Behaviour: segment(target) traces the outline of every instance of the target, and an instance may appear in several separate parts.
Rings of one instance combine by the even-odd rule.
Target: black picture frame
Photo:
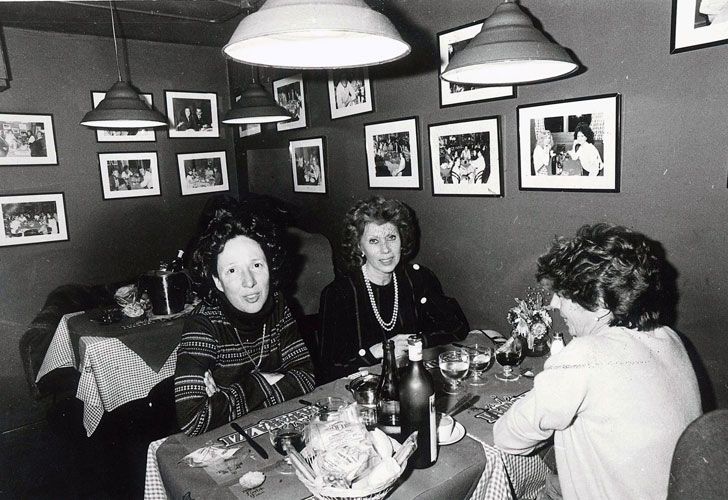
[[[326,138],[322,136],[308,138],[302,138],[289,141],[289,156],[291,164],[293,191],[300,193],[327,194],[328,166],[326,152]]]
[[[24,194],[14,195],[0,195],[0,218],[2,219],[3,227],[0,233],[0,247],[66,241],[70,241],[64,192],[51,193]]]
[[[728,43],[728,8],[721,11],[711,11],[709,6],[705,7],[701,0],[672,0],[671,38],[670,53],[673,54],[720,45]]]
[[[0,167],[7,166],[51,166],[58,165],[58,160],[53,119],[53,114],[19,113],[1,112],[0,117]]]
[[[173,139],[208,138],[220,138],[220,131],[218,113],[218,100],[216,92],[164,90],[165,98],[166,114],[168,122],[168,138]],[[200,110],[201,118],[197,118],[196,110]],[[187,108],[191,109],[189,114]]]
[[[182,196],[186,196],[229,191],[229,183],[227,159],[227,153],[223,150],[201,152],[183,153],[177,153],[178,174],[180,185],[180,192]],[[188,179],[191,169],[195,170],[193,177],[198,175],[201,169],[203,178],[198,181]],[[201,167],[203,166],[202,161],[206,163],[204,170]]]
[[[364,138],[369,189],[422,189],[422,173],[420,164],[419,137],[419,120],[417,116],[369,123],[364,125]]]

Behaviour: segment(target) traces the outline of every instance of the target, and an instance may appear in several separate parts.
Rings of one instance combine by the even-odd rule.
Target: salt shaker
[[[563,334],[560,332],[555,332],[553,335],[553,339],[551,345],[550,350],[551,356],[557,353],[564,348],[565,344],[564,345]]]

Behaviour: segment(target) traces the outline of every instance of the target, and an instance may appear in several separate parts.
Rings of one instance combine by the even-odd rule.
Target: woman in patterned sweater
[[[309,392],[314,388],[313,366],[308,351],[298,332],[296,323],[279,289],[285,260],[279,229],[260,217],[237,210],[219,209],[199,237],[192,255],[192,275],[203,301],[186,321],[179,348],[175,377],[175,397],[178,425],[187,435],[196,435],[229,422],[253,410],[273,405]]]

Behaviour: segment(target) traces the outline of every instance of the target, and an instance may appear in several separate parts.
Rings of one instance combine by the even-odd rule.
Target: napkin
[[[239,447],[228,447],[216,444],[216,445],[205,446],[194,451],[183,457],[180,462],[185,463],[191,467],[205,467],[230,458],[241,448]]]

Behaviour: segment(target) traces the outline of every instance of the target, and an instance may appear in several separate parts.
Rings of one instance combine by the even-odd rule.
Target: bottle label
[[[429,398],[429,414],[430,436],[430,451],[431,463],[436,462],[438,450],[437,443],[438,445],[437,430],[436,416],[435,405],[435,397],[434,392]]]
[[[410,361],[422,361],[422,343],[416,343],[414,344],[408,344],[408,355]]]

